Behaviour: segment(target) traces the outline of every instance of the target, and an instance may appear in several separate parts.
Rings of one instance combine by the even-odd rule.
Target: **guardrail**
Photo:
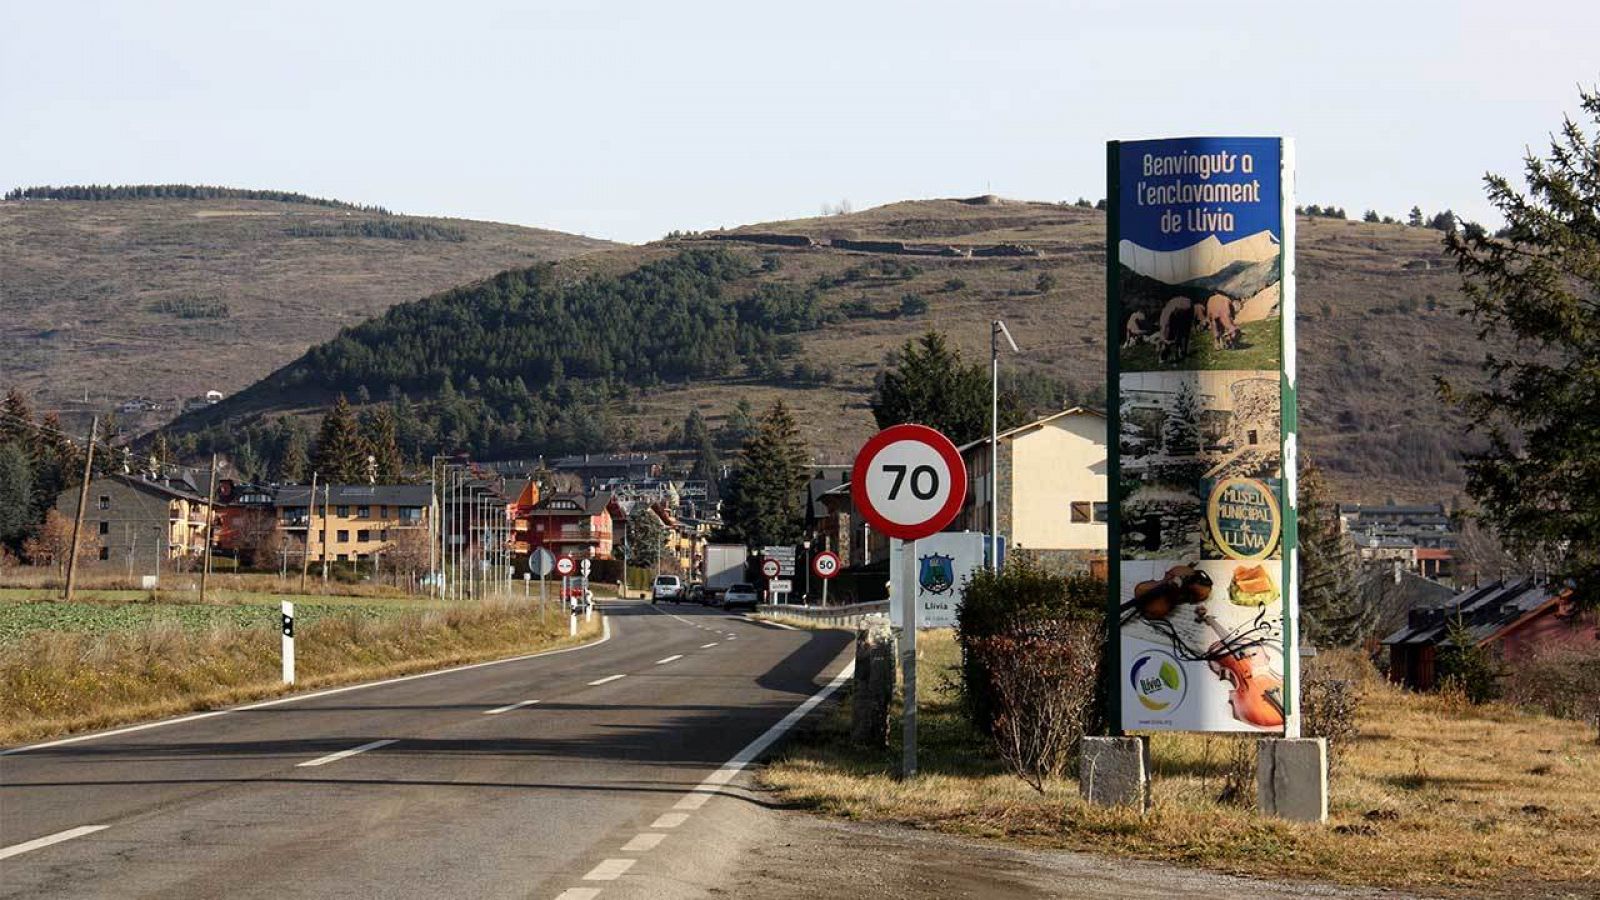
[[[855,628],[861,625],[862,619],[870,615],[889,615],[889,601],[870,602],[840,606],[807,606],[787,604],[764,604],[758,607],[758,614],[797,619],[820,625]]]

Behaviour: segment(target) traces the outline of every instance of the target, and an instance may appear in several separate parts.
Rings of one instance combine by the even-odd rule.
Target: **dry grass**
[[[280,682],[280,638],[275,628],[218,627],[198,633],[167,622],[108,634],[40,633],[23,642],[0,649],[0,743],[12,744],[157,717],[225,706],[290,692]],[[379,619],[343,615],[321,619],[296,630],[297,691],[397,675],[529,652],[568,643],[566,617],[553,608],[542,614],[538,602],[518,599],[430,609]],[[579,633],[585,641],[601,627],[597,618]]]
[[[1324,828],[1264,819],[1249,807],[1218,802],[1237,740],[1195,735],[1156,735],[1152,740],[1155,806],[1150,814],[1085,806],[1071,781],[1049,784],[1041,796],[1009,773],[957,716],[949,674],[957,653],[948,636],[924,640],[927,679],[921,711],[921,776],[908,784],[893,777],[899,751],[869,755],[848,748],[848,707],[836,707],[761,776],[788,801],[849,818],[997,838],[1043,847],[1082,849],[1172,861],[1267,877],[1323,880],[1447,892],[1516,890],[1525,895],[1600,896],[1600,858],[1593,835],[1600,833],[1600,750],[1586,725],[1497,706],[1473,708],[1454,698],[1410,695],[1374,680],[1368,684],[1360,738],[1347,750],[1332,781],[1332,821]]]
[[[301,592],[298,572],[287,579],[273,574],[220,574],[214,571],[208,581],[208,594],[223,596],[230,594],[362,597],[367,598],[401,598],[414,596],[404,589],[379,582],[361,582],[347,583],[334,580],[323,582],[314,570]],[[18,566],[0,571],[0,591],[27,591],[27,599],[49,599],[60,596],[64,579],[53,567]],[[102,568],[92,568],[80,572],[76,590],[90,595],[108,592],[135,592],[141,595],[149,593],[140,586],[140,578]],[[186,594],[198,595],[199,572],[166,572],[161,579],[161,594],[175,596]]]

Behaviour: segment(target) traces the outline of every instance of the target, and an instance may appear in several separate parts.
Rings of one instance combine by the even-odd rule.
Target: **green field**
[[[302,624],[337,616],[381,619],[441,605],[427,598],[377,598],[247,594],[220,591],[216,601],[200,604],[183,595],[151,601],[148,591],[98,591],[84,594],[82,600],[66,603],[47,598],[53,593],[35,590],[0,590],[0,645],[12,643],[40,631],[100,634],[130,630],[171,622],[187,629],[204,630],[216,626],[277,627],[281,600],[294,601],[296,619]]]
[[[1191,339],[1189,354],[1183,361],[1168,364],[1160,361],[1156,347],[1148,342],[1121,350],[1122,371],[1156,371],[1182,369],[1249,371],[1274,371],[1280,368],[1279,335],[1280,319],[1273,317],[1240,325],[1242,347],[1236,350],[1224,350],[1216,348],[1210,331],[1197,327]]]

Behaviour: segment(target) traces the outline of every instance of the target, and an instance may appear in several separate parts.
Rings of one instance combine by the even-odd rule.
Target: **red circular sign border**
[[[840,568],[842,567],[842,562],[836,553],[829,551],[822,551],[813,557],[811,566],[813,574],[820,578],[827,580],[837,576]],[[817,569],[817,562],[825,558],[832,558],[835,562],[835,568],[832,574],[825,574]]]
[[[554,564],[555,571],[564,577],[568,577],[578,570],[578,564],[575,559],[568,555],[563,554],[558,556]],[[561,563],[565,561],[570,564],[571,570],[565,573],[561,572]]]
[[[775,579],[780,577],[782,572],[782,565],[780,561],[772,557],[764,557],[761,564],[761,571],[763,576],[768,579]],[[768,563],[771,563],[775,570],[770,576],[767,572]]]
[[[917,540],[939,532],[954,520],[966,498],[967,484],[965,464],[957,448],[947,436],[931,427],[914,424],[900,424],[880,431],[865,443],[856,456],[851,472],[851,494],[855,507],[871,526],[888,536],[905,540]],[[931,446],[945,461],[951,474],[951,491],[945,505],[931,518],[915,525],[905,525],[889,521],[873,507],[866,493],[866,477],[868,465],[885,446],[903,440],[912,440]]]

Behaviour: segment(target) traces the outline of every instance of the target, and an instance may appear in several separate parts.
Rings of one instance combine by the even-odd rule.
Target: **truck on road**
[[[746,580],[746,569],[748,562],[748,549],[744,545],[728,544],[708,544],[704,552],[701,575],[703,584],[704,602],[714,605],[719,603],[727,589]]]

